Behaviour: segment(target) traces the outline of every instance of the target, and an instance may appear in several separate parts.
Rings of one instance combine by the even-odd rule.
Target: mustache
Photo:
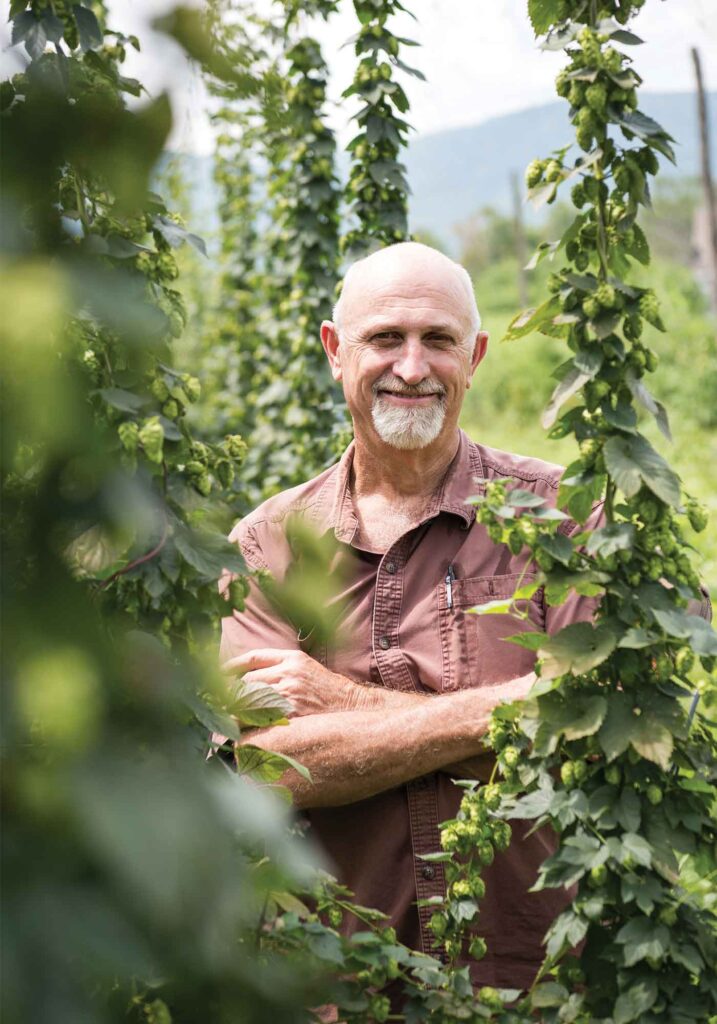
[[[399,395],[414,396],[433,394],[444,396],[446,392],[445,387],[437,380],[430,378],[421,381],[413,386],[399,380],[391,374],[385,374],[372,384],[372,391],[375,397],[381,392],[388,392]]]

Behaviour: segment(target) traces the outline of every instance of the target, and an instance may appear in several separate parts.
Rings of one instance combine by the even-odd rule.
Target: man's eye
[[[375,342],[383,342],[396,340],[401,337],[395,332],[380,332],[372,336],[371,340]]]

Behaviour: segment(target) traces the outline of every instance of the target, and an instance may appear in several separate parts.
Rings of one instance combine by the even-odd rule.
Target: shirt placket
[[[405,535],[389,549],[380,562],[377,574],[372,625],[372,639],[373,657],[382,683],[389,688],[414,692],[417,688],[400,646],[400,626],[405,568],[411,549],[410,535]],[[418,901],[439,897],[443,900],[446,891],[444,870],[442,864],[426,862],[421,856],[440,850],[437,778],[433,773],[409,782],[406,786],[416,893]],[[431,906],[421,906],[418,910],[422,951],[446,960],[444,946],[434,947],[434,938],[429,926],[429,920],[435,909]]]

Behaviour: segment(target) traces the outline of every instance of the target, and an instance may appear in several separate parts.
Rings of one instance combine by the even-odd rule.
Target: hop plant
[[[611,309],[616,305],[616,293],[614,287],[604,281],[599,285],[594,297],[602,308]]]
[[[579,209],[583,207],[587,200],[582,182],[578,182],[572,187],[571,194],[571,198],[574,205]]]
[[[525,178],[526,184],[529,189],[534,187],[540,183],[543,177],[544,169],[544,162],[539,160],[533,160],[528,166],[525,173]]]
[[[587,67],[597,67],[600,63],[601,50],[597,35],[590,27],[586,26],[580,30],[578,37],[578,41],[582,49]]]
[[[602,63],[605,69],[610,73],[617,74],[621,71],[623,62],[622,54],[610,46],[603,53]]]
[[[120,424],[118,428],[118,432],[119,438],[125,450],[132,453],[136,451],[140,442],[139,433],[139,428],[136,422],[132,421],[127,421]]]
[[[690,524],[692,528],[695,532],[701,532],[706,528],[709,518],[707,513],[704,507],[692,499],[687,506],[687,513]]]
[[[145,421],[143,425],[138,431],[138,441],[142,446],[147,457],[152,463],[161,463],[163,457],[164,431],[158,417],[151,417]]]
[[[684,806],[695,808],[687,840],[705,850],[715,841],[710,792],[697,796],[690,781],[697,763],[714,758],[714,737],[693,705],[689,724],[680,697],[698,667],[711,674],[714,660],[698,650],[715,645],[714,632],[687,613],[688,601],[699,597],[699,584],[680,525],[681,515],[698,531],[706,526],[705,510],[683,495],[679,479],[641,431],[634,402],[654,416],[661,431],[668,433],[664,409],[652,397],[642,379],[657,368],[657,356],[643,341],[644,323],[664,331],[656,293],[629,281],[634,261],[647,265],[650,251],[638,222],[641,208],[649,202],[648,176],[658,172],[658,153],[672,157],[671,139],[658,124],[644,140],[638,117],[631,124],[627,113],[638,109],[639,76],[617,46],[626,41],[613,22],[625,24],[642,3],[610,2],[598,5],[559,3],[531,14],[551,39],[567,40],[568,63],[555,83],[558,94],[569,101],[578,152],[571,169],[567,152],[560,156],[567,173],[557,174],[550,160],[535,159],[527,172],[537,180],[579,177],[570,190],[578,214],[548,254],[555,265],[548,277],[545,303],[512,321],[506,337],[511,340],[536,329],[565,339],[568,353],[543,421],[556,439],[574,435],[580,451],[562,478],[557,504],[579,523],[571,549],[536,520],[536,532],[521,527],[522,515],[507,517],[486,496],[481,521],[488,532],[541,576],[547,606],[564,604],[574,580],[580,595],[594,594],[598,608],[592,623],[574,623],[554,636],[530,634],[519,639],[538,648],[540,684],[510,721],[495,716],[488,730],[503,794],[497,813],[507,804],[516,816],[552,824],[559,834],[558,849],[541,865],[537,889],[576,884],[578,893],[547,934],[548,964],[567,991],[576,1020],[621,1019],[635,995],[638,978],[647,977],[657,996],[636,1017],[671,1004],[677,975],[690,1003],[688,1019],[695,1024],[717,1012],[717,1002],[696,973],[665,955],[633,961],[632,933],[658,920],[673,946],[688,940],[683,913],[676,913],[673,889],[654,866],[656,820],[669,838]],[[497,821],[476,843],[473,861],[501,850],[505,835]],[[635,904],[631,888],[637,878],[655,888],[654,906],[649,911]],[[692,926],[711,948],[715,929],[692,903]],[[608,919],[612,944],[601,948],[599,969],[593,951]],[[588,525],[595,500],[604,498],[602,526]],[[579,664],[583,653],[603,637],[605,650]],[[523,1008],[543,1020],[546,1009],[527,998]],[[586,939],[579,961],[564,950]],[[611,961],[613,982],[605,988],[604,960]],[[631,819],[616,810],[624,805],[636,809]],[[612,745],[618,720],[621,745]]]
[[[647,291],[640,297],[639,304],[639,309],[640,315],[650,323],[655,325],[659,320],[659,305],[656,295],[651,291]]]
[[[589,107],[598,114],[602,114],[605,109],[607,98],[607,87],[601,82],[597,82],[587,87],[585,91],[585,99]]]

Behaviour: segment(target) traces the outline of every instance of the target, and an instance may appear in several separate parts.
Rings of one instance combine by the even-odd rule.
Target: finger
[[[304,712],[298,700],[295,692],[292,693],[291,684],[283,683],[277,683],[274,687],[278,695],[289,703],[290,709],[287,713],[287,717],[291,718],[302,715]]]
[[[229,660],[222,665],[222,671],[229,673],[242,673],[252,670],[276,665],[293,652],[289,650],[275,649],[253,649]]]
[[[281,682],[282,675],[270,668],[268,669],[259,669],[246,672],[242,678],[243,682],[263,684],[264,685],[275,685]]]

